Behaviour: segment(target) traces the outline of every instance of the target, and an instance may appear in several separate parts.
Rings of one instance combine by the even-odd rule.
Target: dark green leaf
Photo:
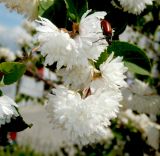
[[[79,22],[81,18],[81,17],[88,9],[88,4],[87,0],[64,0],[66,4],[67,12],[70,19],[76,22]]]
[[[114,52],[115,56],[123,56],[124,61],[130,62],[137,65],[138,66],[150,72],[151,68],[150,62],[147,56],[143,50],[136,46],[132,44],[126,43],[128,42],[113,41],[111,45],[108,47],[107,52],[110,53]]]
[[[16,62],[4,62],[0,64],[0,73],[1,71],[4,75],[3,76],[3,83],[6,85],[12,84],[13,83],[20,79],[23,74],[24,74],[26,70],[26,66],[22,63]]]
[[[135,64],[125,61],[124,63],[127,68],[128,66],[128,70],[137,74],[150,76],[152,75],[146,70],[140,67]]]
[[[42,17],[44,17],[48,19],[54,23],[57,27],[61,28],[65,28],[66,24],[66,16],[67,16],[65,3],[64,0],[54,0],[53,6],[52,4],[47,10],[44,11],[46,12],[43,12]]]
[[[22,131],[27,128],[29,127],[29,128],[33,125],[29,125],[26,123],[25,122],[21,116],[19,116],[15,118],[12,118],[10,123],[7,123],[4,125],[3,126],[4,129],[9,132],[17,132]]]
[[[109,55],[106,50],[105,52],[104,50],[104,53],[103,51],[95,64],[95,67],[98,69],[100,65],[104,62],[105,62]]]
[[[0,96],[4,95],[3,94],[3,93],[0,89]]]

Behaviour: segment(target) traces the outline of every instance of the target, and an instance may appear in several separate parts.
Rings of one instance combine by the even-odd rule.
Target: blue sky
[[[21,25],[24,19],[24,16],[23,16],[19,14],[14,11],[11,11],[2,4],[0,2],[0,45],[4,47],[8,47],[10,49],[14,51],[16,51],[20,48],[19,47],[17,44],[16,39],[17,41],[18,30],[22,30]]]
[[[21,24],[24,18],[23,17],[23,16],[18,14],[14,11],[9,11],[9,9],[8,9],[2,4],[0,4],[0,25],[7,27],[11,27],[9,28],[17,26]]]

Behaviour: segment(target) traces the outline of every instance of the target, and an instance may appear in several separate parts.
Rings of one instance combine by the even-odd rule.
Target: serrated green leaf
[[[88,4],[87,0],[63,0],[65,1],[68,14],[69,18],[74,21],[77,22],[79,22],[81,18],[81,17],[88,9]]]
[[[4,62],[0,64],[0,72],[4,73],[3,74],[3,83],[6,85],[12,84],[13,83],[20,79],[23,74],[25,73],[26,69],[26,68],[25,64],[17,62]]]
[[[151,71],[151,67],[150,62],[147,56],[144,51],[135,45],[131,44],[127,43],[129,42],[113,41],[111,45],[108,47],[107,52],[110,53],[114,52],[114,55],[117,56],[123,56],[123,60],[129,62],[130,62],[137,65],[138,66],[148,71],[149,72]]]
[[[102,63],[106,61],[109,55],[106,50],[105,52],[104,50],[104,53],[103,51],[95,64],[95,66],[98,70],[99,68],[99,67]]]
[[[124,63],[127,68],[128,66],[128,70],[137,74],[150,76],[152,75],[146,70],[140,67],[135,64],[125,61]]]

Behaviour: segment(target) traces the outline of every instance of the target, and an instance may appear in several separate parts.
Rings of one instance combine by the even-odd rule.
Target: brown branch
[[[31,69],[27,68],[27,70],[26,71],[34,77],[37,78],[37,79],[42,81],[49,86],[53,88],[55,88],[55,86],[52,81],[48,80],[45,79],[36,72],[35,72]]]

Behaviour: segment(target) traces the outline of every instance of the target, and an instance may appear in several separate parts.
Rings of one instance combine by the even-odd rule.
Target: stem
[[[52,81],[47,80],[45,79],[37,73],[33,71],[33,70],[28,68],[27,71],[28,72],[34,77],[37,78],[37,79],[42,81],[49,86],[53,88],[55,88],[55,86]]]

